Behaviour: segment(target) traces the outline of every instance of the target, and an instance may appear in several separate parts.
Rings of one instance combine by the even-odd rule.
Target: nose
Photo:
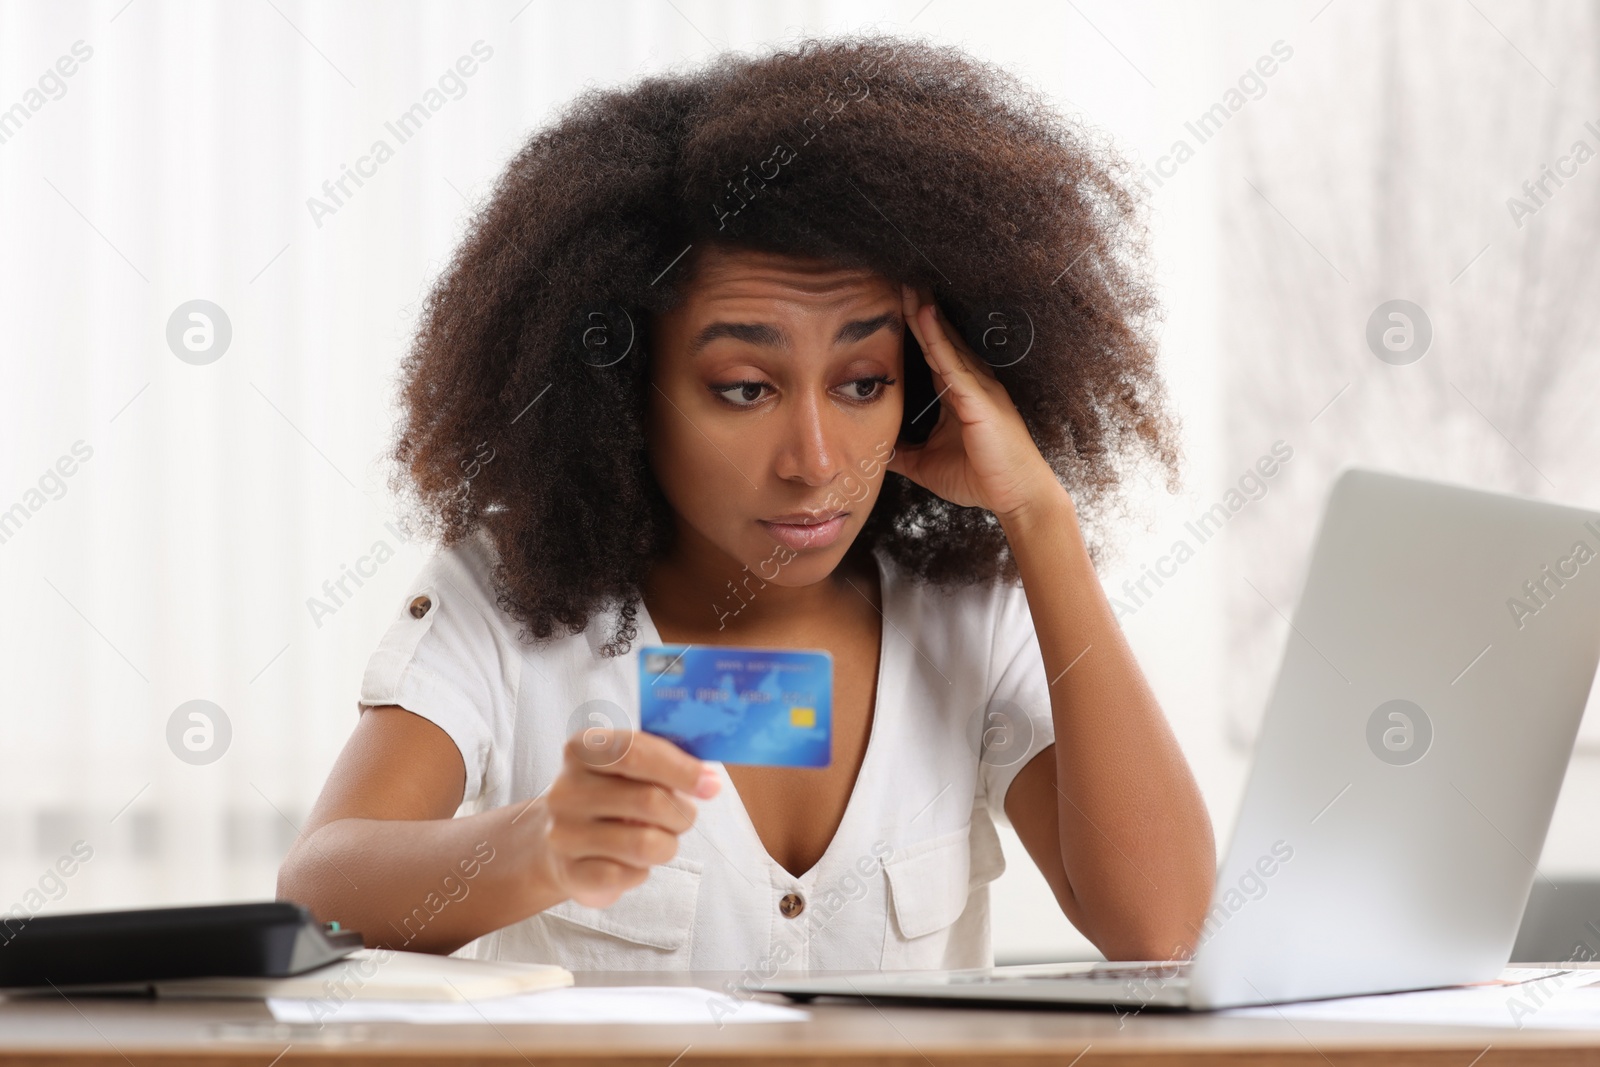
[[[802,393],[796,402],[790,406],[789,418],[782,430],[784,436],[777,457],[777,474],[786,480],[801,481],[810,486],[822,486],[832,482],[839,472],[841,451],[832,438],[834,430],[831,424],[839,415],[818,391],[809,390]]]

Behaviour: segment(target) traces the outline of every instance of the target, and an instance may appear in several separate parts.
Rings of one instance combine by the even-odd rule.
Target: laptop
[[[797,1000],[838,996],[944,1001],[1096,1004],[1198,1010],[1440,987],[1495,980],[1507,964],[1544,842],[1600,656],[1600,512],[1358,468],[1339,475],[1327,501],[1258,738],[1242,804],[1192,960],[1033,965],[776,980],[762,987]]]

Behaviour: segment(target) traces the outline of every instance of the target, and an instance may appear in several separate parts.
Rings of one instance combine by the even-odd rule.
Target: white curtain
[[[1229,716],[1236,741],[1252,737],[1287,627],[1284,622],[1303,579],[1303,560],[1327,484],[1340,465],[1358,463],[1594,507],[1600,505],[1600,423],[1593,410],[1600,385],[1600,248],[1600,8],[1591,5],[1456,4],[1441,1],[1392,6],[1334,4],[1292,42],[1299,47],[1263,97],[1230,121],[1220,182],[1222,315],[1229,412],[1228,469],[1243,471],[1277,439],[1295,454],[1269,495],[1241,509],[1228,523]],[[1385,363],[1368,344],[1368,324],[1377,309],[1397,299],[1419,306],[1433,336],[1426,352],[1412,362]],[[1586,716],[1573,777],[1579,790],[1600,784],[1592,758],[1600,749],[1600,714]]]

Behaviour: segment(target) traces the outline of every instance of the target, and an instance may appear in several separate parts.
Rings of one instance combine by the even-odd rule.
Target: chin
[[[844,546],[836,545],[826,549],[795,553],[783,548],[774,549],[772,554],[759,557],[756,565],[751,565],[750,570],[769,584],[785,587],[801,587],[813,584],[828,577],[838,566],[843,554]]]
[[[769,584],[784,587],[801,587],[813,584],[826,578],[835,570],[854,542],[854,531],[824,547],[799,550],[784,545],[758,534],[750,550],[741,554],[749,572]]]

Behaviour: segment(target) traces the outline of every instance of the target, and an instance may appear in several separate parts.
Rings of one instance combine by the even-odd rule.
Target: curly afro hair
[[[621,655],[633,641],[642,580],[675,537],[673,514],[647,463],[645,427],[651,316],[671,309],[693,281],[694,246],[720,243],[873,269],[892,281],[927,286],[970,345],[994,366],[1042,454],[1074,497],[1092,550],[1131,463],[1154,460],[1175,488],[1179,458],[1150,333],[1160,313],[1148,275],[1147,229],[1129,164],[1013,76],[953,48],[879,35],[806,41],[765,56],[722,54],[701,70],[645,78],[627,89],[585,91],[516,154],[425,302],[417,336],[401,367],[402,416],[392,485],[411,501],[407,522],[445,548],[482,529],[498,551],[494,577],[499,605],[524,626],[522,640],[584,631],[595,611],[618,604],[618,626],[603,653]],[[878,547],[921,580],[944,585],[1017,579],[1016,563],[992,513],[947,502],[890,471],[856,545]],[[910,330],[906,331],[904,442],[923,441],[938,415],[927,368]]]

